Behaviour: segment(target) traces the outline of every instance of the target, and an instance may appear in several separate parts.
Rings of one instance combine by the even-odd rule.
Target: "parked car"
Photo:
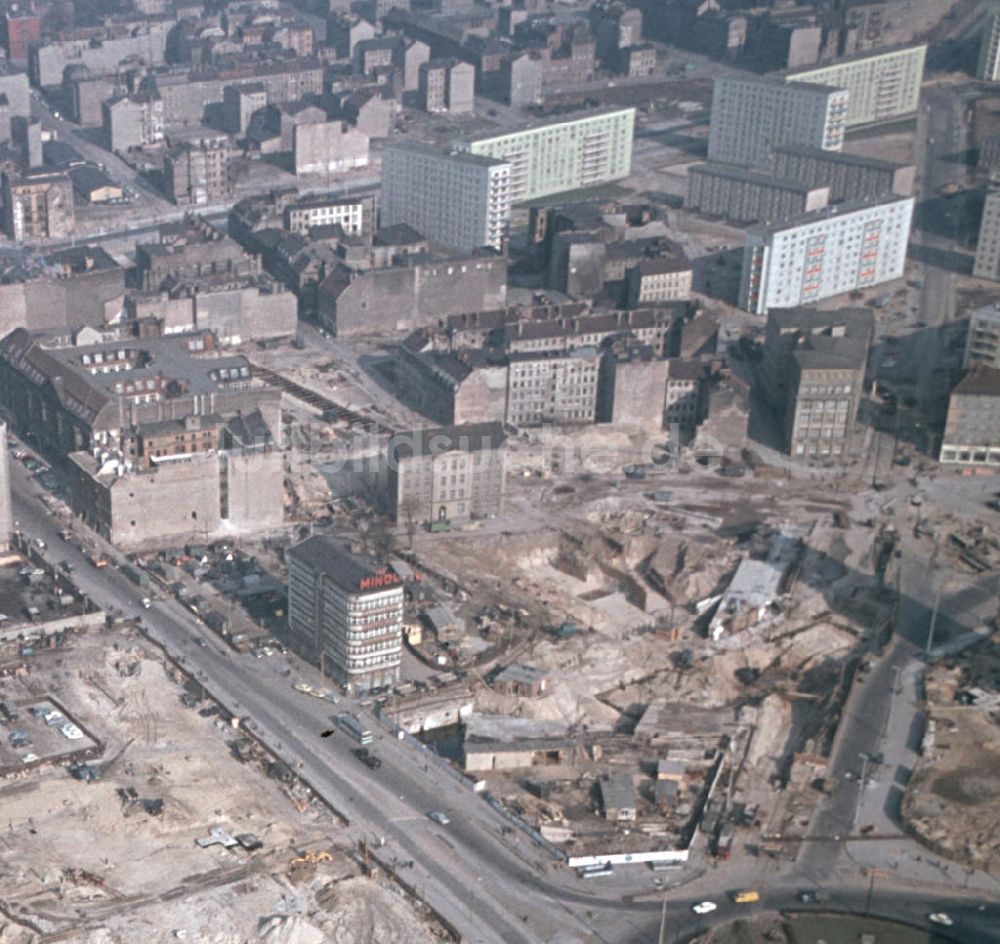
[[[60,731],[68,740],[77,740],[83,738],[83,732],[74,724],[68,722],[60,726]]]

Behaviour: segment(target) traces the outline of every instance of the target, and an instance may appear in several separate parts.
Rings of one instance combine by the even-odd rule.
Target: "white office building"
[[[1000,281],[1000,191],[994,191],[987,195],[984,205],[976,253],[973,273],[976,277]]]
[[[714,83],[708,150],[708,160],[734,164],[766,167],[770,162],[773,147],[785,144],[801,144],[836,151],[842,148],[849,97],[847,90],[807,83],[788,83],[781,79],[735,75],[719,77]]]
[[[765,314],[771,309],[803,305],[848,292],[873,286],[901,277],[904,270],[914,203],[913,197],[887,197],[821,209],[777,225],[752,227],[747,234],[742,266],[739,305],[750,312]]]
[[[1000,81],[1000,4],[992,4],[989,9],[981,38],[977,71],[977,77],[982,80],[993,82]]]
[[[508,231],[511,209],[510,164],[503,160],[462,152],[454,152],[414,143],[394,143],[384,146],[382,163],[381,227],[407,223],[428,239],[445,247],[464,252],[487,246],[500,250]]]

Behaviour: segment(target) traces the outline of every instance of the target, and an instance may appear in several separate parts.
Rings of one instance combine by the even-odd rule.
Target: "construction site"
[[[7,643],[3,665],[14,668],[3,678],[4,736],[0,751],[0,800],[4,813],[0,858],[0,940],[7,944],[63,940],[108,944],[137,941],[239,942],[254,939],[279,944],[378,941],[401,944],[438,941],[444,932],[425,917],[418,903],[371,863],[346,834],[341,821],[191,679],[127,623],[106,627],[102,625],[68,633],[57,644],[20,656],[23,644]],[[53,753],[38,735],[63,740],[35,710],[40,707],[59,711],[85,734],[73,741],[74,756]],[[20,747],[15,767],[8,736],[22,729],[31,740],[31,761]]]
[[[959,655],[941,660],[929,669],[925,679],[928,707],[928,720],[921,747],[922,756],[910,783],[903,810],[910,827],[923,843],[948,858],[995,874],[1000,866],[1000,787],[995,776],[1000,760],[1000,648],[990,639],[979,640]]]

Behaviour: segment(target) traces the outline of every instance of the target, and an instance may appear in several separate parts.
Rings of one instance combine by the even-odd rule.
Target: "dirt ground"
[[[75,637],[71,646],[34,658],[28,676],[4,680],[4,698],[23,705],[51,693],[107,745],[103,756],[91,762],[104,773],[94,783],[77,780],[61,765],[38,766],[0,782],[0,943],[27,944],[45,935],[75,931],[72,940],[96,944],[178,940],[232,944],[256,938],[277,944],[426,943],[434,939],[410,901],[386,880],[361,878],[342,827],[331,812],[297,788],[266,777],[267,756],[260,753],[243,763],[232,749],[240,733],[217,715],[202,716],[211,703],[182,704],[184,678],[135,632],[97,631]],[[264,844],[259,850],[202,848],[194,841],[219,827],[233,836],[252,833]],[[330,850],[331,861],[289,867],[301,850]],[[162,813],[150,812],[145,800],[163,800]]]
[[[920,838],[945,855],[984,870],[1000,870],[1000,782],[996,779],[1000,764],[1000,733],[995,694],[988,705],[955,705],[957,698],[1000,677],[1000,647],[987,642],[971,650],[979,655],[962,658],[963,668],[934,667],[928,674],[927,689],[931,707],[923,754],[909,784],[902,811]]]

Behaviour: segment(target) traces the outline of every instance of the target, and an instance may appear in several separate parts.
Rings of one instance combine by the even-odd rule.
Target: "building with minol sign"
[[[355,691],[366,691],[372,688],[396,683],[399,679],[402,646],[403,582],[394,571],[323,536],[309,538],[289,550],[288,617],[291,646],[303,657],[319,663],[324,674]]]

